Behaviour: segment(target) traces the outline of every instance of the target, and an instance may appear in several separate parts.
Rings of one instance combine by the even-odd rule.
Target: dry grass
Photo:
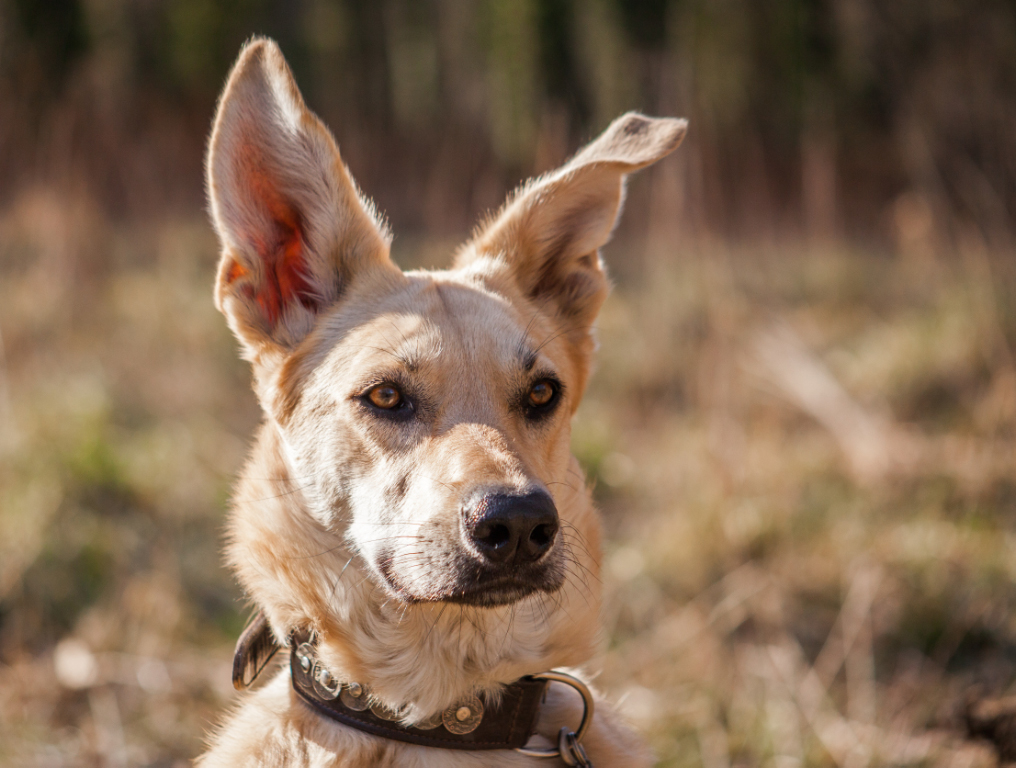
[[[608,645],[601,681],[653,740],[663,766],[990,765],[988,748],[962,740],[956,713],[971,685],[1001,693],[1016,681],[1016,533],[1016,383],[1011,346],[1016,340],[1016,289],[1012,261],[994,260],[973,242],[947,261],[926,253],[879,257],[831,245],[782,249],[703,242],[656,250],[629,266],[623,242],[607,249],[619,283],[601,318],[601,366],[575,426],[575,450],[594,479],[611,534],[606,573]],[[209,298],[215,245],[203,220],[124,227],[106,223],[86,206],[40,193],[23,198],[0,222],[0,765],[178,765],[199,752],[202,734],[229,700],[229,649],[244,619],[241,598],[218,562],[223,505],[257,415],[244,368]]]

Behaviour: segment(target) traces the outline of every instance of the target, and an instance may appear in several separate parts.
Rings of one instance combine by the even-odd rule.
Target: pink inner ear
[[[273,209],[275,237],[273,243],[259,244],[259,249],[266,266],[264,283],[256,293],[256,299],[270,325],[274,326],[281,315],[285,306],[296,300],[311,310],[316,310],[310,283],[306,275],[306,255],[299,217],[283,203],[282,207]]]
[[[250,196],[257,204],[266,220],[247,233],[264,266],[264,278],[259,285],[246,286],[246,293],[255,299],[269,325],[275,327],[285,308],[295,300],[315,312],[317,308],[314,293],[307,273],[306,250],[301,217],[291,204],[279,193],[255,151],[245,151],[240,154],[242,166],[239,175],[249,188]],[[247,269],[235,262],[226,275],[229,282],[246,275]]]

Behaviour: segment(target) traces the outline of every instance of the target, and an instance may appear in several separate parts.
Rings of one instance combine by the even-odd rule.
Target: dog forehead
[[[456,279],[455,273],[410,273],[407,289],[388,303],[387,312],[370,323],[372,331],[384,334],[387,323],[391,335],[393,324],[399,333],[397,341],[409,351],[423,358],[461,358],[509,361],[515,357],[524,333],[524,322],[518,310],[504,297],[489,290],[480,283]]]
[[[527,327],[531,320],[506,297],[491,290],[478,281],[463,277],[454,272],[410,272],[398,289],[379,295],[355,297],[327,322],[329,326],[331,368],[349,370],[350,363],[363,365],[375,360],[378,364],[398,363],[411,368],[436,365],[442,368],[477,365],[515,368],[524,349]]]
[[[505,297],[489,290],[479,282],[464,282],[442,275],[433,279],[432,290],[442,308],[442,329],[445,335],[460,339],[462,344],[477,351],[502,355],[514,354],[524,333],[523,320],[517,308]]]

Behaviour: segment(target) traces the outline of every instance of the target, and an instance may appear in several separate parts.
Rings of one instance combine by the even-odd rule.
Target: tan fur
[[[525,674],[588,664],[599,644],[600,525],[577,462],[570,454],[570,420],[588,380],[593,349],[592,324],[609,287],[597,249],[607,241],[621,207],[625,174],[658,160],[676,147],[685,133],[685,122],[626,114],[561,169],[526,185],[460,250],[453,271],[401,273],[388,258],[389,236],[352,181],[326,128],[307,110],[276,45],[260,38],[244,47],[223,94],[210,146],[208,174],[214,224],[223,246],[215,297],[253,366],[255,388],[266,417],[235,495],[229,530],[228,562],[283,644],[296,627],[316,631],[322,660],[338,679],[366,683],[377,700],[406,708],[405,723],[419,722],[471,692],[492,694]],[[463,752],[425,748],[379,739],[323,719],[295,699],[286,667],[269,684],[244,698],[199,761],[200,766],[405,766],[554,765],[510,751]],[[447,602],[463,580],[459,525],[465,498],[478,490],[549,491],[562,525],[546,558],[546,588],[494,607]],[[597,766],[641,766],[650,762],[646,749],[602,701],[584,744]],[[363,393],[380,381],[397,381],[414,395],[413,418],[398,423],[378,417],[363,401]],[[513,405],[535,376],[553,376],[563,384],[558,408],[538,423]],[[562,725],[577,726],[582,705],[571,690],[554,683],[541,715],[539,733],[553,738]]]

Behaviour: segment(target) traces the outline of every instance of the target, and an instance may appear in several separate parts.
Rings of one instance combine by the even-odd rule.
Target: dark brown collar
[[[372,700],[367,688],[357,683],[344,683],[337,680],[317,661],[315,644],[307,634],[293,635],[290,662],[293,688],[302,699],[320,714],[339,723],[381,737],[424,746],[466,750],[511,749],[524,747],[534,732],[547,681],[525,677],[506,687],[494,701],[470,694],[440,713],[413,727],[404,726],[397,721],[401,714]]]
[[[378,736],[408,743],[438,748],[471,750],[512,749],[524,747],[534,732],[547,684],[547,680],[525,677],[508,686],[493,701],[481,696],[467,696],[444,711],[413,727],[402,726],[398,721],[399,713],[372,701],[368,689],[360,684],[335,680],[316,659],[316,645],[309,632],[297,631],[290,637],[290,665],[293,688],[303,701],[321,715],[344,725]],[[252,620],[238,641],[233,663],[233,681],[236,688],[248,687],[279,648],[264,616],[259,612]]]

